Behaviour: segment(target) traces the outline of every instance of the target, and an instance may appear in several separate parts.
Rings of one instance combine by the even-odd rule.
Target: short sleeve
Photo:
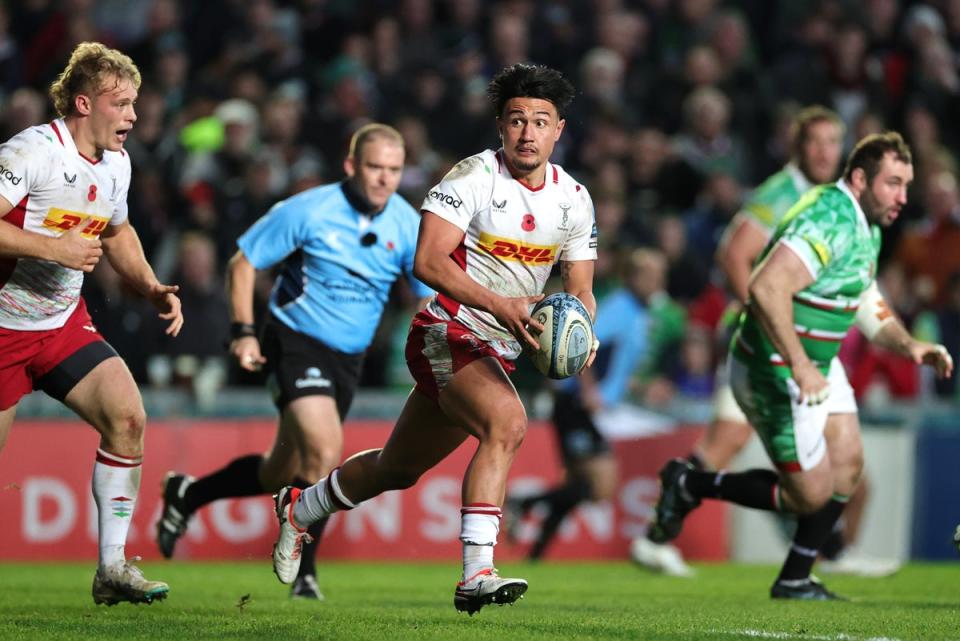
[[[280,262],[309,240],[309,208],[301,201],[284,200],[276,204],[238,239],[237,243],[239,248],[256,269],[266,269]]]
[[[576,185],[574,189],[575,193],[573,200],[576,211],[571,213],[572,223],[571,229],[561,249],[559,259],[565,261],[573,261],[596,260],[597,256],[598,234],[593,203],[586,189],[580,185]]]
[[[43,182],[48,175],[52,165],[50,149],[39,130],[32,128],[19,133],[0,147],[0,194],[10,203],[15,206],[34,189]]]
[[[121,174],[121,189],[114,204],[113,212],[110,221],[110,225],[119,225],[127,221],[128,217],[128,205],[127,200],[129,191],[131,175],[129,155],[125,154],[122,157],[124,164]]]
[[[488,165],[482,155],[475,155],[458,162],[440,182],[427,193],[420,210],[429,211],[455,225],[465,232],[474,216],[485,207],[492,193],[494,176],[494,169]]]
[[[850,235],[843,233],[843,225],[831,224],[816,212],[807,210],[795,217],[786,228],[781,236],[779,243],[785,245],[795,253],[804,263],[813,278],[817,279],[821,273],[836,257],[845,254]]]

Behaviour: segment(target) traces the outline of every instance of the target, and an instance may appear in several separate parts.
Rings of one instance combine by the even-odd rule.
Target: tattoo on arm
[[[562,281],[565,287],[569,282],[569,280],[573,266],[572,262],[568,262],[564,261],[566,262],[561,262],[561,273]]]

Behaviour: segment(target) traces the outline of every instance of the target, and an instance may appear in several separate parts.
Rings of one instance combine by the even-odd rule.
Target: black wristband
[[[256,337],[256,329],[254,324],[238,322],[232,322],[230,325],[230,336],[232,340],[234,340],[245,337]]]

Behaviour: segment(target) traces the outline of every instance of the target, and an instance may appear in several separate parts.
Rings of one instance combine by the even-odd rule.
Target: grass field
[[[67,639],[158,640],[162,639],[337,640],[365,641],[426,639],[435,641],[608,639],[659,640],[809,639],[827,641],[960,640],[960,564],[911,565],[890,579],[830,578],[828,587],[852,599],[844,603],[771,602],[766,593],[776,570],[772,567],[724,565],[698,567],[698,579],[688,580],[653,576],[625,563],[506,565],[501,574],[522,576],[531,582],[527,597],[514,606],[488,606],[472,618],[456,612],[451,604],[457,564],[384,564],[336,563],[322,566],[320,580],[327,599],[324,603],[292,601],[270,571],[269,563],[173,563],[143,564],[148,577],[165,579],[172,587],[168,600],[148,606],[95,607],[89,593],[94,567],[84,564],[0,564],[0,641],[41,641]]]

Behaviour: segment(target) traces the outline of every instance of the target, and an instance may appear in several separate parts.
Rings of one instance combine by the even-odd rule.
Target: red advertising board
[[[96,514],[89,483],[99,436],[80,421],[17,421],[0,460],[0,510],[4,527],[0,528],[0,560],[96,559]],[[326,558],[357,559],[451,559],[459,556],[460,488],[462,475],[476,445],[470,440],[407,491],[386,493],[352,511],[333,516],[319,552]],[[686,454],[701,429],[687,427],[669,435],[615,442],[615,449],[622,471],[616,499],[608,503],[582,506],[563,526],[548,556],[552,558],[625,558],[630,540],[646,531],[658,488],[656,472],[668,457]],[[148,428],[146,453],[141,490],[127,547],[128,556],[159,557],[153,536],[160,509],[160,481],[170,468],[199,476],[219,468],[236,456],[269,448],[275,431],[273,421],[260,419],[251,421],[152,421]],[[269,497],[258,498],[220,501],[198,512],[177,549],[178,558],[268,558],[276,528]],[[509,490],[525,492],[549,486],[562,476],[552,430],[545,424],[533,423],[512,468]],[[692,559],[721,559],[727,556],[726,511],[720,502],[708,502],[691,516],[677,544]],[[345,450],[347,454],[383,445],[392,425],[382,421],[351,421],[345,429]],[[500,543],[497,558],[521,557],[535,534],[535,516],[521,528],[519,544]]]

